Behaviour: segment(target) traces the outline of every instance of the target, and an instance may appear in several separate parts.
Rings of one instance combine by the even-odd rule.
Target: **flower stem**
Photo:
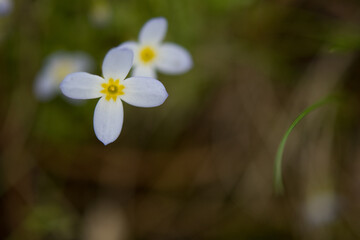
[[[279,145],[275,159],[274,170],[274,185],[275,191],[277,194],[281,194],[285,191],[284,190],[281,167],[282,165],[282,159],[285,145],[288,138],[288,137],[294,128],[299,122],[299,121],[311,112],[324,105],[331,102],[339,100],[337,99],[339,98],[332,96],[323,99],[315,103],[307,108],[298,116],[287,130],[282,139]]]

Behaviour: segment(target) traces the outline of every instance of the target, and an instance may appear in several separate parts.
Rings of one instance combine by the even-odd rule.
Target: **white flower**
[[[111,15],[113,15],[111,7],[108,1],[100,0],[95,0],[92,5],[90,11],[89,17],[91,22],[96,26],[99,27],[103,27],[107,25],[110,21],[113,16]]]
[[[12,0],[0,0],[0,16],[6,15],[11,12],[13,5],[13,4]]]
[[[166,99],[168,95],[162,83],[155,79],[146,77],[134,77],[125,79],[133,64],[133,54],[131,50],[126,49],[114,48],[107,53],[103,62],[102,69],[104,78],[83,72],[73,73],[67,76],[60,85],[61,90],[65,96],[76,99],[85,99],[100,98],[96,106],[94,114],[94,128],[97,138],[106,145],[116,140],[121,132],[123,121],[123,109],[122,100],[132,105],[140,107],[153,107],[161,105]]]
[[[330,190],[330,191],[321,192],[310,194],[306,200],[306,204],[304,210],[304,216],[307,221],[311,224],[315,226],[319,226],[324,225],[332,221],[336,216],[338,208],[338,200],[334,192]]]
[[[36,96],[39,100],[46,101],[52,99],[59,91],[59,85],[64,78],[69,74],[74,72],[85,71],[90,71],[93,65],[93,61],[91,57],[84,53],[78,52],[73,53],[67,52],[55,52],[48,57],[45,61],[45,64],[43,68],[37,76],[34,85],[34,92]]]
[[[142,28],[139,35],[139,43],[132,41],[126,42],[118,46],[121,48],[128,48],[134,51],[134,68],[132,74],[134,76],[141,76],[156,77],[156,69],[167,74],[180,74],[187,71],[191,68],[193,63],[190,54],[182,47],[173,43],[162,43],[167,30],[167,22],[165,18],[159,17],[161,18],[154,18],[148,21]]]

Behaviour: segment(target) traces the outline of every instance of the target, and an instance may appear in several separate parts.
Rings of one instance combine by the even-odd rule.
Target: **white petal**
[[[133,52],[137,50],[138,48],[138,44],[134,41],[128,41],[126,42],[125,42],[119,45],[118,47],[122,49],[124,49],[124,48],[132,50]]]
[[[162,17],[158,17],[160,18],[155,18],[151,19],[147,22],[145,24],[142,28],[139,35],[139,39],[140,43],[145,44],[157,44],[161,42],[164,38],[167,30],[167,20]]]
[[[121,80],[125,79],[125,78],[129,72],[133,64],[133,54],[132,50],[119,48],[118,47],[110,50],[106,55],[102,66],[103,74],[106,80],[113,78],[114,80],[118,79]]]
[[[44,62],[44,64],[41,70],[36,77],[33,89],[34,93],[38,100],[47,101],[53,98],[59,90],[59,83],[63,80],[66,75],[61,79],[57,79],[59,78],[54,73],[56,69],[57,63],[63,61],[63,56],[62,52],[55,52],[47,57]]]
[[[170,43],[165,43],[160,47],[159,51],[159,55],[156,63],[157,67],[161,72],[169,74],[180,74],[188,71],[192,67],[193,63],[191,56],[187,50],[180,46],[176,44]]]
[[[76,99],[88,99],[101,97],[103,94],[99,92],[103,89],[102,88],[101,84],[105,82],[104,79],[98,76],[82,72],[77,72],[79,73],[74,73],[70,74],[64,79],[60,85],[60,89],[65,96]]]
[[[122,82],[125,87],[123,91],[124,91],[124,95],[121,96],[121,99],[130,104],[135,106],[142,107],[153,107],[161,105],[165,101],[168,96],[168,94],[165,88],[161,82],[157,80],[152,78],[142,77],[131,77]]]
[[[94,113],[94,130],[96,135],[98,139],[106,145],[116,140],[120,134],[122,128],[123,122],[123,106],[119,97],[116,101],[111,100],[109,101],[102,97],[97,104]]]
[[[134,63],[135,65],[138,61],[138,55],[139,45],[134,41],[129,41],[125,42],[119,45],[118,47],[122,49],[129,49],[133,51],[134,57]]]
[[[145,77],[156,78],[156,73],[153,67],[151,66],[138,65],[133,68],[132,76],[135,77]]]
[[[94,67],[94,61],[88,54],[81,52],[77,52],[72,55],[71,57],[69,54],[69,58],[72,57],[73,57],[74,65],[75,72],[86,72],[91,71]]]
[[[55,96],[58,91],[59,87],[57,83],[56,84],[56,80],[46,69],[39,73],[39,74],[36,78],[34,85],[34,93],[38,100],[45,101],[49,100]]]

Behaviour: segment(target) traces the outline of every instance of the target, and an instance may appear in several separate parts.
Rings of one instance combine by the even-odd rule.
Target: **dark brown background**
[[[102,26],[95,26],[90,20],[93,7],[99,1],[41,0],[17,0],[10,15],[0,18],[0,229],[1,239],[213,239],[360,239],[360,182],[359,93],[360,1],[286,0],[191,0],[171,1],[167,0],[101,1],[108,6],[109,21]],[[149,19],[158,16],[166,17],[170,26],[165,41],[173,41],[187,48],[193,56],[194,66],[190,72],[177,76],[158,75],[170,94],[165,104],[158,108],[144,109],[126,105],[123,130],[117,141],[105,147],[95,138],[91,121],[96,100],[73,106],[60,96],[49,102],[38,102],[32,92],[34,78],[43,65],[45,57],[57,50],[84,51],[94,57],[98,68],[93,72],[100,75],[102,59],[108,50],[124,41],[135,40],[142,25]],[[292,132],[286,146],[283,166],[286,193],[276,196],[273,189],[273,166],[276,151],[282,136],[295,118],[308,106],[331,94],[341,95],[340,104],[329,104],[310,114]]]

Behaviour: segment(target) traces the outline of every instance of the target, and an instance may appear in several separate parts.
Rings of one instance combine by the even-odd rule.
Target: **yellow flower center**
[[[153,61],[156,56],[156,52],[155,52],[154,48],[147,46],[143,48],[142,48],[140,52],[140,60],[144,63],[149,63]]]
[[[123,85],[118,83],[120,82],[119,79],[115,80],[115,81],[111,78],[110,78],[108,83],[104,83],[101,85],[103,88],[103,90],[101,90],[101,93],[105,94],[105,97],[107,101],[110,101],[112,98],[115,102],[117,98],[117,97],[124,94],[123,89],[126,87]]]

